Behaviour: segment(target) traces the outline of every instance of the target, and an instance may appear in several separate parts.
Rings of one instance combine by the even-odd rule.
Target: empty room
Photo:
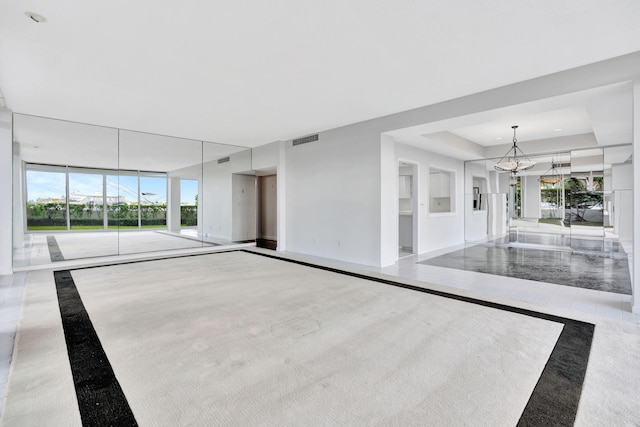
[[[49,4],[34,1],[0,2],[0,426],[298,426],[436,426],[640,425],[640,263],[634,255],[640,229],[640,169],[634,169],[640,142],[640,3],[633,0],[548,3],[498,0],[490,2],[304,2],[276,1],[160,3],[154,2],[77,3],[66,0]]]

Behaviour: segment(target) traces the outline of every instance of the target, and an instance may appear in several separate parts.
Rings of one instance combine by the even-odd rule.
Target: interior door
[[[256,242],[257,246],[264,247],[272,249],[276,249],[277,245],[277,175],[270,175],[258,177],[258,238]]]

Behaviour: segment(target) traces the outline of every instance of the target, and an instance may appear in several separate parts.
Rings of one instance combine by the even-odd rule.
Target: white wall
[[[540,206],[541,200],[540,183],[538,180],[538,176],[523,176],[521,180],[522,214],[520,215],[524,218],[540,218],[541,216]]]
[[[380,233],[378,265],[384,266],[394,264],[398,258],[398,242],[399,222],[398,213],[399,209],[398,188],[398,160],[396,154],[396,143],[394,138],[390,136],[382,134],[380,137],[380,177],[379,190],[380,204],[378,208],[380,213],[380,221],[377,232]],[[414,199],[416,198],[417,182],[420,171],[416,170],[414,173]],[[419,209],[415,208],[412,217],[415,219]],[[413,229],[417,231],[417,225]],[[417,248],[414,248],[414,254]]]
[[[488,172],[488,178],[487,182],[488,186],[487,211],[488,209],[487,230],[488,236],[501,236],[507,233],[508,226],[507,225],[507,198],[508,184],[506,190],[502,192],[501,182],[507,174],[498,172],[494,170]]]
[[[241,212],[238,208],[234,208],[233,183],[233,174],[249,171],[251,167],[251,150],[246,150],[230,155],[230,162],[220,163],[213,161],[207,162],[202,165],[203,171],[202,184],[199,189],[199,210],[202,217],[197,219],[202,226],[202,232],[205,236],[227,242],[235,240],[234,236],[248,233],[255,238],[255,184],[253,192],[253,209],[254,221],[253,232],[242,227],[238,224],[243,224],[247,219],[244,210],[237,219],[237,227],[234,234],[234,210]],[[246,198],[240,197],[235,197],[238,203]]]
[[[181,178],[169,177],[168,180],[167,214],[167,225],[169,230],[175,232],[179,232],[181,228],[181,212],[180,208],[181,204]]]
[[[13,208],[13,248],[18,249],[24,247],[25,234],[26,226],[25,222],[26,216],[26,204],[24,198],[24,173],[23,168],[24,164],[22,158],[20,144],[14,141],[13,146]]]
[[[232,174],[232,241],[254,240],[256,237],[256,177],[252,175]]]
[[[286,176],[286,146],[292,142],[278,141],[252,149],[252,168],[257,174],[266,173],[274,173],[277,175],[276,184],[276,191],[277,195],[276,202],[276,210],[277,214],[276,221],[276,239],[278,242],[277,251],[285,251],[287,246],[286,220],[287,216],[286,205],[286,187],[287,183]]]
[[[279,154],[280,148],[283,144],[283,142],[280,141],[272,143],[253,148],[251,160],[252,162],[252,169],[257,171],[261,170],[278,168],[279,164]]]
[[[0,195],[4,201],[0,205],[0,275],[5,275],[12,274],[12,228],[13,224],[12,219],[12,196],[13,170],[12,165],[13,161],[12,122],[12,115],[10,111],[5,109],[0,109]]]
[[[217,161],[203,163],[203,178],[201,187],[199,191],[199,207],[202,211],[202,218],[200,224],[202,224],[202,233],[207,237],[228,241],[232,241],[231,216],[231,192],[232,188],[231,179],[231,162],[218,164]]]
[[[380,134],[372,131],[366,123],[319,133],[319,141],[295,146],[289,141],[286,145],[286,208],[287,250],[361,264],[380,265],[380,193],[381,189]],[[392,165],[395,177],[398,170]],[[398,202],[392,199],[394,206]]]
[[[288,213],[286,209],[287,203],[286,188],[287,180],[286,157],[286,150],[287,144],[282,140],[278,145],[278,152],[277,175],[278,175],[277,186],[277,236],[278,243],[277,248],[278,251],[283,251],[287,250],[287,218]]]
[[[413,215],[399,215],[399,246],[403,248],[413,248]]]
[[[633,221],[634,227],[633,231],[632,282],[632,312],[640,314],[640,255],[640,223],[640,166],[633,169]],[[634,112],[633,119],[633,160],[640,159],[640,78],[636,78],[634,82],[633,99],[633,108]]]
[[[610,189],[613,194],[613,212],[609,212],[609,215],[613,215],[614,232],[618,234],[620,241],[631,242],[633,238],[633,194],[632,190],[633,184],[633,164],[612,164],[611,171]]]
[[[622,164],[611,164],[611,177],[610,184],[608,190],[629,190],[633,189],[633,165],[630,163],[626,163]]]
[[[417,217],[418,241],[413,253],[422,253],[444,248],[459,244],[464,243],[464,163],[460,160],[450,158],[401,143],[395,143],[396,159],[395,164],[402,160],[417,163],[418,174],[414,178],[415,187],[414,196],[418,198],[416,205],[418,211],[413,214]],[[454,188],[455,192],[452,203],[455,211],[451,213],[429,213],[428,207],[429,193],[429,167],[441,170],[453,172],[455,176]],[[398,229],[397,222],[393,226]]]
[[[465,239],[468,241],[474,241],[484,239],[488,236],[488,209],[492,207],[487,199],[489,186],[488,182],[489,178],[485,163],[465,163],[465,183],[464,187],[465,191],[464,203],[465,225]],[[480,189],[483,199],[482,210],[473,210],[473,200],[474,196],[473,191],[474,183],[474,179],[483,179],[483,185]]]

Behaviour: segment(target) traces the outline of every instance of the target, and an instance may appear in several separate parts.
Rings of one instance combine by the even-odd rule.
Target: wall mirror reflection
[[[536,164],[530,169],[516,173],[499,173],[494,170],[492,160],[469,161],[465,163],[465,235],[467,241],[489,241],[500,244],[523,245],[545,249],[554,249],[624,256],[624,245],[630,245],[631,240],[632,198],[632,149],[629,145],[560,152],[530,157]]]
[[[465,239],[470,242],[483,241],[503,242],[507,232],[507,218],[508,208],[506,186],[499,180],[503,177],[493,168],[493,164],[490,160],[466,161],[465,166],[464,198],[465,202]]]
[[[251,202],[251,191],[242,189],[245,199],[233,198],[238,174],[247,177],[246,188],[250,179],[256,180],[251,171],[251,150],[247,148],[23,115],[14,113],[14,266],[22,266],[85,258],[167,250],[208,247],[255,239],[255,228],[246,230],[238,224],[255,218],[255,201]],[[232,220],[233,211],[247,210],[239,220]]]
[[[569,224],[571,229],[571,248],[577,251],[591,251],[602,252],[604,248],[604,217],[605,212],[603,208],[604,174],[604,154],[602,148],[571,151],[571,173],[565,187],[568,191],[565,219]]]

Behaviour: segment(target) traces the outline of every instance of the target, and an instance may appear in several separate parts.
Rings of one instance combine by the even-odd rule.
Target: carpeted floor
[[[548,394],[562,377],[574,375],[564,359],[560,365],[547,371],[560,342],[571,347],[566,330],[590,331],[589,325],[468,299],[434,294],[367,279],[237,251],[223,253],[73,270],[68,279],[58,280],[58,292],[45,285],[28,286],[2,425],[32,425],[45,418],[58,425],[91,425],[91,418],[104,422],[106,415],[86,414],[86,386],[93,382],[95,387],[112,390],[110,380],[115,379],[139,425],[356,425],[369,424],[418,425],[467,424],[471,421],[486,425],[512,425],[549,419],[548,401],[563,400],[562,393]],[[87,337],[87,326],[68,326],[69,320],[84,314],[106,355],[76,357],[72,336]],[[558,424],[572,423],[582,385],[579,377],[570,397],[574,406]],[[92,379],[92,373],[102,371],[86,361],[94,357],[107,362],[113,371]],[[584,359],[578,363],[583,375],[590,348],[578,350]],[[590,339],[569,334],[569,338],[590,345]],[[64,293],[71,288],[77,289],[79,299]]]

